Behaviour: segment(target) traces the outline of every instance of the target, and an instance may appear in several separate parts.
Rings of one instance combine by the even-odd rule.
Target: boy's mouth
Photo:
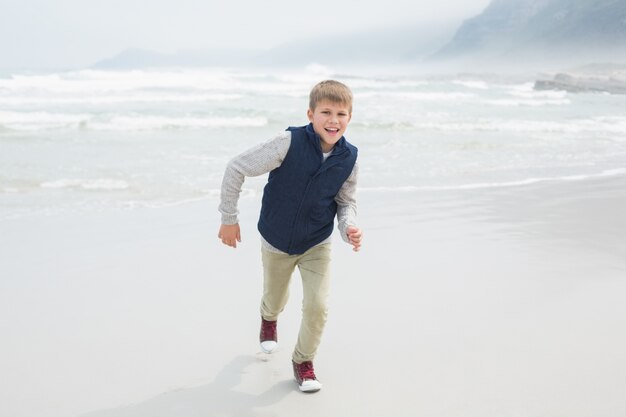
[[[326,131],[332,134],[334,134],[338,132],[340,130],[337,128],[325,128]]]

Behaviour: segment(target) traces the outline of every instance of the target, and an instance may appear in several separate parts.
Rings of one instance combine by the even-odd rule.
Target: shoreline
[[[465,183],[453,185],[430,185],[416,186],[412,185],[388,187],[384,186],[369,186],[359,187],[360,194],[417,193],[462,192],[468,190],[479,192],[483,190],[496,189],[524,190],[526,186],[542,185],[558,187],[562,183],[564,187],[571,183],[601,180],[606,179],[610,181],[615,177],[618,182],[620,177],[626,177],[626,168],[612,168],[589,174],[573,174],[549,177],[531,177],[526,179],[497,182],[485,182]],[[19,221],[23,219],[52,218],[60,218],[64,216],[83,216],[92,213],[120,213],[138,210],[155,210],[189,206],[198,204],[211,205],[218,205],[219,189],[211,189],[207,195],[199,197],[192,197],[170,202],[142,202],[128,201],[114,207],[104,206],[84,207],[80,208],[70,207],[56,207],[52,209],[47,208],[24,213],[16,213],[0,217],[0,223],[5,222]],[[252,204],[262,196],[263,188],[243,188],[241,197],[242,201],[247,200]],[[261,187],[262,183],[255,177],[253,186]]]

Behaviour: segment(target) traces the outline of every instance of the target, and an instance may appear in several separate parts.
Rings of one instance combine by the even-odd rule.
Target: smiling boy
[[[235,248],[241,240],[237,206],[239,196],[245,177],[270,173],[264,190],[258,228],[261,235],[264,279],[261,313],[260,345],[264,352],[271,353],[277,349],[277,319],[287,303],[291,276],[297,266],[300,272],[303,286],[302,320],[297,342],[292,355],[292,364],[295,378],[302,392],[315,392],[322,388],[314,372],[313,363],[326,321],[330,274],[330,243],[336,215],[341,236],[357,252],[361,247],[362,232],[356,225],[357,149],[343,137],[352,116],[352,94],[349,88],[338,81],[328,80],[319,83],[310,91],[308,114],[309,126],[291,127],[274,138],[239,155],[229,162],[222,182],[220,210],[222,217],[222,223],[217,237],[226,245]]]

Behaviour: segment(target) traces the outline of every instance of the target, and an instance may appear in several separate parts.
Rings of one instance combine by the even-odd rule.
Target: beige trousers
[[[327,243],[313,247],[301,255],[291,255],[269,251],[262,247],[262,258],[264,273],[263,295],[261,305],[261,315],[266,320],[275,321],[283,310],[289,298],[289,286],[291,277],[296,266],[298,267],[302,280],[303,292],[302,318],[297,342],[292,357],[295,363],[300,363],[313,360],[319,346],[327,317],[330,274],[330,262],[331,244]]]

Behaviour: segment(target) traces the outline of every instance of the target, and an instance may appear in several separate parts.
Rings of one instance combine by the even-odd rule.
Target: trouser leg
[[[300,257],[298,265],[302,279],[303,287],[302,319],[297,343],[292,358],[297,363],[313,360],[317,351],[327,319],[330,281],[330,262],[331,244],[323,244],[312,248]]]
[[[279,315],[283,310],[289,298],[289,286],[290,280],[296,265],[296,257],[290,256],[286,254],[276,253],[262,248],[262,259],[264,276],[263,293],[260,310],[263,318],[270,321],[276,321]]]

